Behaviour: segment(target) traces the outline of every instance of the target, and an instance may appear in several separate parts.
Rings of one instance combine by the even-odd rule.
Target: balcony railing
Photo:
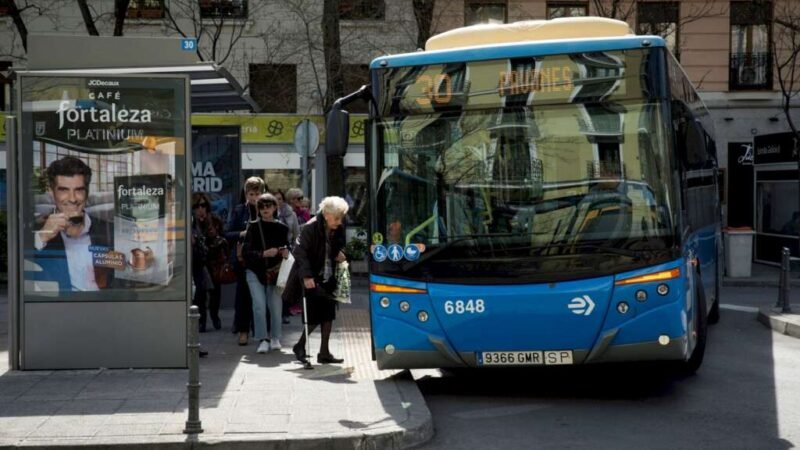
[[[752,52],[748,53],[730,53],[729,86],[731,90],[767,90],[772,89],[772,80],[773,76],[772,63],[773,58],[771,52]]]

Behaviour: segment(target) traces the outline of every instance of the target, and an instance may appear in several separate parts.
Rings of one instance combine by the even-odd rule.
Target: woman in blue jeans
[[[282,299],[274,293],[277,279],[277,273],[281,263],[289,255],[288,246],[288,227],[276,220],[277,212],[277,201],[273,195],[267,193],[260,196],[256,203],[260,220],[248,227],[243,248],[243,255],[246,267],[246,278],[252,299],[254,334],[255,340],[260,341],[257,353],[267,353],[270,349],[277,350],[281,348]],[[269,307],[271,331],[271,340],[267,337],[266,315]]]

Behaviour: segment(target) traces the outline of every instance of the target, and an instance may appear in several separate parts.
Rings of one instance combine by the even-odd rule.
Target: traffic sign
[[[320,143],[320,134],[317,125],[313,122],[307,119],[304,119],[299,122],[295,128],[294,142],[294,146],[298,154],[302,157],[315,153]]]

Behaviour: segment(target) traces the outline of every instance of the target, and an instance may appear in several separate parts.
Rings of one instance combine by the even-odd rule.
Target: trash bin
[[[742,228],[725,228],[724,233],[725,242],[724,242],[726,270],[729,277],[751,277],[752,262],[753,240],[754,231],[748,227]]]

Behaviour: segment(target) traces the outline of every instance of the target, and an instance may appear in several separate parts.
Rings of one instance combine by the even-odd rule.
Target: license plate
[[[478,365],[565,365],[573,364],[573,354],[572,350],[559,350],[555,351],[516,351],[494,352],[477,352],[477,361]]]

